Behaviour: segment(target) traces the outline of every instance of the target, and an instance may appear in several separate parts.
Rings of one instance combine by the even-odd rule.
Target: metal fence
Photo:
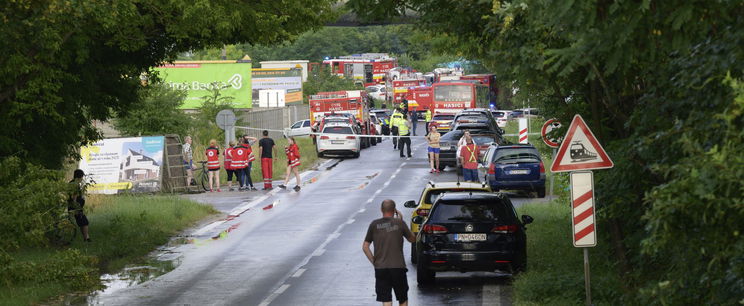
[[[281,108],[253,108],[251,111],[242,113],[240,117],[243,125],[249,127],[261,130],[245,130],[237,129],[235,134],[246,134],[256,137],[260,137],[262,129],[273,130],[281,130],[291,126],[294,122],[305,119],[309,119],[309,105],[294,105]],[[281,137],[283,134],[279,132],[270,131],[270,136],[275,137]]]

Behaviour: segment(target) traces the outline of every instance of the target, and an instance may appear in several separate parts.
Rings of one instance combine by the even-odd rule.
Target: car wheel
[[[537,197],[539,198],[543,198],[547,195],[546,194],[545,186],[543,186],[537,190]]]
[[[430,270],[429,270],[428,266],[421,261],[420,260],[421,263],[417,265],[417,282],[419,286],[425,286],[432,285],[435,281],[435,272]]]
[[[411,243],[411,252],[410,256],[412,264],[417,264],[416,243],[415,245],[415,241],[414,243]]]
[[[358,152],[356,152],[352,154],[353,158],[358,158],[360,157],[360,153]]]
[[[319,158],[323,158],[323,153],[321,152],[317,152],[318,159]]]

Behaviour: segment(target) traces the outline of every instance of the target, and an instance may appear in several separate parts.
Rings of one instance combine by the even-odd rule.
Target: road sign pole
[[[591,291],[590,272],[589,257],[588,252],[588,248],[584,247],[586,248],[583,248],[584,262],[585,281],[586,305],[588,306],[592,305],[591,296]]]
[[[554,181],[556,173],[552,172],[551,173],[549,194],[552,195],[550,196],[554,195]],[[557,148],[554,148],[552,158],[554,161],[557,154]]]

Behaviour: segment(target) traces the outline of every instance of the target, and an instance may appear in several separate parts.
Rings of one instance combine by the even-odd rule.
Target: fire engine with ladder
[[[357,125],[360,129],[361,135],[377,135],[379,134],[370,118],[368,105],[365,103],[366,99],[366,91],[362,90],[351,90],[347,91],[322,92],[309,96],[311,126],[315,126],[318,121],[318,131],[322,131],[323,122],[326,117],[348,116],[350,119],[349,123]],[[376,144],[376,138],[370,137],[362,137],[362,147],[365,148]]]
[[[329,67],[332,74],[350,79],[365,86],[369,86],[383,83],[383,78],[387,71],[397,66],[397,59],[385,53],[365,53],[361,54],[355,54],[347,56],[341,56],[337,58],[324,60],[323,64]]]

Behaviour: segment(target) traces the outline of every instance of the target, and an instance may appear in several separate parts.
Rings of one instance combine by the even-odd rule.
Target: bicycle
[[[198,185],[200,185],[205,192],[209,191],[209,185],[208,170],[206,165],[208,161],[198,161],[201,165],[200,169],[196,169],[197,171],[195,178]]]

